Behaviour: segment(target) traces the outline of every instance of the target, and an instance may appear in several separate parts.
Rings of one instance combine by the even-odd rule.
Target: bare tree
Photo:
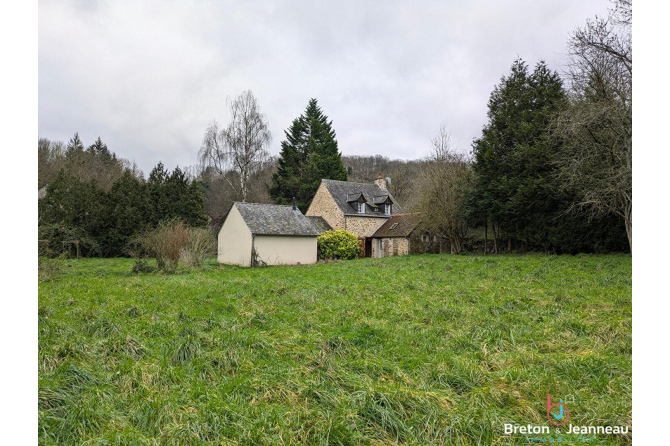
[[[142,178],[143,174],[136,164],[125,159],[119,158],[107,148],[100,138],[93,144],[86,149],[76,133],[67,146],[59,141],[51,141],[45,138],[38,139],[38,187],[42,187],[52,181],[62,168],[67,174],[75,176],[84,181],[95,180],[101,189],[109,191],[114,183],[127,171],[137,178]]]
[[[51,182],[56,176],[59,170],[64,167],[65,157],[65,146],[62,142],[56,141],[51,141],[45,138],[40,138],[38,141],[38,188],[41,188]]]
[[[568,74],[571,90],[568,104],[554,121],[554,133],[564,144],[565,149],[558,155],[559,177],[564,187],[577,192],[579,200],[574,207],[587,210],[595,215],[609,213],[619,215],[624,222],[631,250],[632,246],[632,39],[631,35],[632,13],[630,0],[617,0],[607,19],[598,18],[588,21],[586,27],[576,31],[569,43],[570,57],[570,68]]]
[[[249,182],[251,175],[261,168],[269,155],[267,148],[271,140],[271,135],[265,115],[261,113],[257,100],[251,91],[247,90],[233,100],[227,100],[232,120],[226,128],[220,128],[217,122],[213,121],[206,131],[203,140],[203,144],[199,153],[199,159],[202,167],[213,167],[221,177],[225,179],[237,192],[242,201],[246,201],[249,190]],[[232,171],[237,172],[239,186],[235,186],[227,172]]]
[[[420,191],[419,208],[424,214],[422,221],[425,228],[434,233],[443,234],[449,239],[452,253],[462,252],[463,246],[463,241],[467,231],[467,226],[458,211],[460,203],[459,185],[472,173],[466,156],[453,150],[450,140],[450,136],[444,125],[437,136],[431,140],[432,152],[424,166],[419,186]]]

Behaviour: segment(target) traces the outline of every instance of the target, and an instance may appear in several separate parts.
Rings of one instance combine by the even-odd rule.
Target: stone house
[[[322,232],[310,219],[306,217],[294,206],[234,202],[231,207],[218,234],[218,262],[240,266],[275,265],[315,264],[317,260],[317,236]]]
[[[305,215],[309,218],[314,217],[320,217],[333,229],[343,229],[356,234],[364,248],[364,257],[376,257],[392,255],[404,255],[409,253],[409,241],[405,236],[405,241],[395,240],[396,236],[376,237],[382,240],[382,245],[374,246],[375,233],[383,227],[385,223],[396,216],[402,215],[402,207],[387,189],[387,180],[383,178],[380,173],[378,179],[371,183],[360,183],[323,179]],[[413,228],[409,228],[410,224],[418,223],[418,218],[408,218],[406,221],[399,217],[397,218],[406,222],[403,224],[404,232],[412,232]],[[390,248],[383,250],[384,239]]]
[[[372,236],[371,249],[371,257],[384,257],[402,255],[406,255],[412,253],[419,252],[424,246],[417,246],[418,250],[414,249],[417,242],[415,234],[420,223],[421,213],[408,213],[404,214],[397,214],[386,220],[375,232]],[[419,245],[424,245],[420,241]]]

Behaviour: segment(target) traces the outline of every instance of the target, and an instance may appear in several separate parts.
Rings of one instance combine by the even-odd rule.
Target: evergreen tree
[[[488,123],[483,130],[482,136],[472,144],[475,161],[473,168],[479,180],[471,196],[469,213],[474,216],[484,216],[507,237],[524,242],[529,247],[548,248],[547,243],[557,207],[561,207],[562,198],[556,194],[551,175],[553,169],[551,161],[552,152],[558,149],[556,141],[550,140],[547,136],[549,121],[565,96],[561,81],[557,73],[550,71],[543,62],[538,63],[533,73],[529,73],[526,63],[519,59],[513,63],[509,76],[503,78],[491,95],[488,106]]]
[[[69,141],[67,147],[67,152],[82,152],[84,151],[84,147],[82,142],[79,136],[77,131]]]
[[[185,174],[179,167],[175,168],[171,174],[165,169],[163,164],[160,162],[150,173],[147,185],[151,203],[150,212],[150,224],[155,227],[159,222],[177,219],[182,221],[189,226],[198,227],[206,226],[208,220],[205,208],[205,197],[198,182],[189,182]]]
[[[99,188],[94,180],[88,181],[83,181],[61,170],[49,186],[47,195],[39,202],[38,209],[40,226],[47,229],[50,248],[55,252],[59,253],[75,244],[79,255],[105,255],[100,243],[103,236],[108,228],[107,202],[104,192]]]
[[[185,213],[184,210],[184,199],[188,191],[188,183],[184,172],[177,166],[167,178],[164,185],[163,192],[165,199],[168,204],[167,219],[183,219]]]
[[[205,227],[209,220],[206,211],[206,205],[205,194],[200,183],[194,180],[188,186],[188,188],[182,200],[183,215],[182,219],[187,226],[194,227]]]
[[[513,247],[568,252],[620,249],[621,233],[608,219],[590,220],[584,215],[568,214],[567,210],[575,200],[574,192],[558,187],[556,176],[556,157],[564,148],[560,139],[550,137],[550,121],[563,104],[566,95],[558,74],[548,69],[544,62],[538,63],[531,74],[525,62],[519,59],[513,63],[509,76],[503,78],[491,95],[488,106],[488,122],[483,130],[482,137],[474,141],[473,148],[476,183],[468,192],[464,214],[470,216],[471,224],[490,223],[496,234],[514,243]]]
[[[99,138],[91,145],[87,148],[87,152],[95,157],[100,159],[103,164],[108,164],[116,160],[116,156],[110,152],[106,144]]]
[[[272,198],[279,204],[288,204],[292,202],[292,198],[296,197],[297,206],[305,213],[322,179],[347,180],[347,171],[342,162],[332,123],[317,104],[317,99],[310,99],[304,114],[294,120],[291,126],[285,132],[286,140],[281,143],[282,148],[278,162],[278,170],[273,176],[270,191]]]
[[[170,204],[165,194],[164,189],[168,177],[168,173],[161,161],[151,170],[148,181],[148,187],[151,204],[150,215],[150,221],[152,226],[157,226],[160,222],[168,219]]]
[[[129,171],[125,171],[121,178],[115,182],[108,194],[108,214],[111,222],[110,227],[105,235],[104,244],[110,256],[122,256],[127,255],[126,248],[131,237],[149,228],[151,215],[150,211],[151,207],[148,188],[145,182],[137,178]]]

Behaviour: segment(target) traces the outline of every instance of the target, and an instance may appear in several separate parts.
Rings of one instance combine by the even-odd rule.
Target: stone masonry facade
[[[386,218],[374,217],[363,217],[347,215],[344,215],[345,225],[342,229],[344,229],[355,234],[359,237],[371,237],[377,229],[386,221]]]
[[[397,256],[401,256],[409,254],[409,241],[407,238],[399,237],[387,237],[382,239],[382,257]],[[377,243],[373,240],[372,247],[372,257],[379,257],[378,247]]]
[[[388,218],[380,217],[368,217],[344,214],[341,209],[337,206],[326,186],[322,183],[317,190],[312,202],[305,215],[308,216],[320,216],[334,229],[344,229],[355,234],[359,237],[370,237],[384,222]]]
[[[324,184],[320,184],[314,197],[305,215],[308,216],[320,216],[334,229],[344,229],[344,215],[335,202]]]

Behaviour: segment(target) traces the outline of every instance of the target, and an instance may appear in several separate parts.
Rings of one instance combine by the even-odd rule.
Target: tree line
[[[179,220],[192,227],[206,227],[208,219],[205,209],[205,197],[202,184],[189,178],[179,167],[169,173],[160,162],[151,172],[147,181],[143,178],[141,172],[133,166],[111,154],[100,138],[89,148],[85,149],[76,133],[66,146],[40,138],[38,145],[45,153],[50,153],[50,158],[40,161],[40,184],[47,188],[47,192],[38,204],[40,252],[46,255],[56,255],[66,251],[77,256],[97,256],[112,257],[129,255],[134,237],[158,226],[161,222]]]
[[[40,201],[40,227],[71,235],[49,238],[57,244],[73,240],[90,240],[86,252],[99,255],[122,255],[133,235],[166,219],[179,219],[196,226],[219,226],[233,201],[289,204],[294,196],[300,209],[305,212],[322,178],[366,182],[374,181],[379,171],[392,179],[389,189],[407,211],[423,212],[423,229],[442,238],[453,253],[465,250],[576,252],[626,251],[632,249],[632,97],[631,3],[627,0],[618,0],[609,17],[586,21],[586,26],[576,30],[569,42],[569,71],[562,77],[540,61],[532,69],[519,57],[492,91],[488,104],[488,121],[466,155],[452,146],[446,126],[431,141],[431,155],[421,160],[391,160],[383,156],[342,156],[332,123],[314,99],[310,99],[304,112],[285,130],[279,157],[271,158],[268,149],[272,137],[267,120],[251,90],[228,100],[230,122],[224,127],[213,121],[204,133],[197,164],[183,171],[179,167],[169,174],[160,162],[145,181],[137,168],[109,151],[100,138],[86,150],[76,134],[68,145],[39,140],[39,187],[49,183],[47,197]]]
[[[471,154],[465,155],[452,148],[445,128],[432,141],[432,153],[420,167],[421,175],[401,189],[411,189],[418,200],[411,203],[413,209],[423,212],[425,228],[445,238],[452,253],[473,247],[473,227],[483,233],[483,251],[536,250],[563,253],[617,251],[632,250],[632,54],[631,35],[632,13],[630,0],[617,0],[608,17],[588,21],[585,27],[577,29],[568,43],[570,59],[568,71],[563,79],[542,61],[531,70],[522,59],[517,59],[489,96],[488,119],[481,136],[473,142]]]

